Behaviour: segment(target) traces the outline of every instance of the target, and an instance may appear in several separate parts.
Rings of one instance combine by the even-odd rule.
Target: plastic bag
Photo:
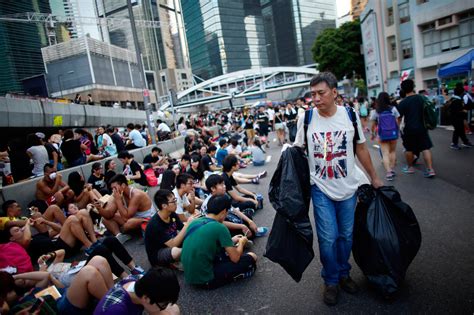
[[[358,191],[358,202],[355,215],[353,238],[353,255],[356,262],[368,279],[369,283],[385,297],[389,297],[398,292],[403,281],[408,267],[416,255],[421,245],[421,231],[417,220],[410,206],[402,201],[399,194],[394,187],[383,187],[376,189],[369,185],[362,185]]]

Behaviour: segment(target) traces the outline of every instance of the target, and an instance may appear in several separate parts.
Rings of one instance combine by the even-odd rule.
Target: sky
[[[339,17],[348,13],[350,9],[350,0],[336,0],[337,17]]]

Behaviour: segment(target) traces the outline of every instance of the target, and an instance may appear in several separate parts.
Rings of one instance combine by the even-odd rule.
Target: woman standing
[[[378,138],[381,147],[383,163],[386,173],[386,180],[391,181],[394,179],[395,175],[394,169],[396,161],[396,146],[399,135],[399,131],[398,118],[400,115],[396,107],[392,106],[391,103],[389,94],[385,92],[381,92],[378,97],[376,110],[372,111],[371,114],[370,120],[373,121],[372,128],[372,139],[375,139],[375,130],[377,129]]]
[[[279,142],[279,146],[281,146],[286,142],[286,138],[284,120],[285,120],[284,115],[284,109],[280,109],[278,106],[276,109],[275,107],[275,117],[274,115],[275,128],[277,135],[278,140]]]

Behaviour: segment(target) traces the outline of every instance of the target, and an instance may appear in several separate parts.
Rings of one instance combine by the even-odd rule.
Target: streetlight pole
[[[133,38],[136,54],[137,62],[139,70],[140,75],[142,80],[142,84],[144,101],[144,107],[145,109],[148,128],[152,139],[152,143],[156,145],[156,136],[155,132],[154,123],[151,117],[151,110],[149,102],[149,92],[147,88],[146,81],[146,77],[144,71],[144,69],[141,58],[141,53],[139,45],[137,32],[135,22],[131,0],[127,0],[127,4],[129,16]]]

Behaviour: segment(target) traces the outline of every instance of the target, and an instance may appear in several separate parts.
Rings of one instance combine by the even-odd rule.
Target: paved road
[[[252,279],[241,281],[213,291],[197,289],[185,284],[182,274],[178,276],[182,285],[179,303],[184,314],[266,314],[365,313],[443,313],[472,314],[474,310],[474,253],[472,244],[474,243],[474,173],[473,169],[474,149],[459,151],[448,150],[451,131],[439,129],[431,133],[434,144],[435,167],[438,175],[435,179],[424,179],[420,171],[412,175],[399,175],[393,184],[399,190],[404,201],[411,205],[420,223],[423,239],[421,249],[407,272],[406,280],[398,300],[388,303],[380,299],[378,295],[368,289],[366,280],[357,265],[351,259],[353,267],[352,276],[363,288],[356,297],[341,293],[339,305],[330,308],[321,301],[323,283],[319,275],[321,267],[318,254],[305,272],[300,283],[296,283],[277,265],[262,256],[266,245],[266,237],[257,240],[253,250],[260,256],[257,273]],[[263,167],[269,171],[270,176],[262,180],[260,185],[247,185],[247,187],[267,196],[269,182],[279,158],[279,150],[274,143],[268,153],[272,158],[270,163]],[[275,212],[266,199],[264,209],[256,214],[255,222],[260,225],[271,226]],[[143,247],[138,240],[127,244],[135,259],[145,267],[149,267]],[[373,159],[380,175],[384,174],[377,151],[370,145]],[[262,168],[250,167],[242,171],[246,173],[259,172]],[[404,162],[400,145],[398,151],[399,161]],[[314,250],[318,253],[316,240]]]

